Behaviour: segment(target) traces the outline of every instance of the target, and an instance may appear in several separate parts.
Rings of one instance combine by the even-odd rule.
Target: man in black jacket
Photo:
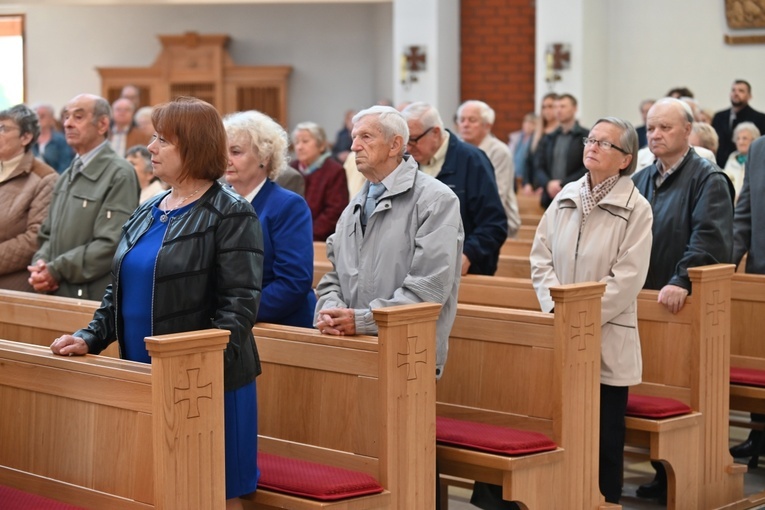
[[[713,164],[697,155],[689,143],[693,117],[690,107],[682,101],[672,98],[663,98],[652,106],[647,116],[647,132],[648,146],[657,159],[655,163],[634,176],[633,180],[639,190],[651,204],[654,218],[652,230],[654,240],[651,252],[649,269],[644,289],[660,290],[658,300],[673,313],[679,313],[692,289],[687,268],[719,263],[730,263],[732,259],[733,239],[733,187],[728,177]],[[657,472],[653,481],[638,488],[637,496],[647,498],[666,498],[666,472],[660,463],[652,462]]]
[[[744,80],[735,80],[731,88],[730,96],[731,108],[716,113],[713,119],[712,124],[719,137],[719,146],[716,154],[717,164],[723,169],[729,156],[736,148],[733,138],[733,132],[736,126],[743,122],[753,122],[761,132],[765,134],[765,114],[755,110],[748,104],[752,97],[750,84]]]
[[[589,130],[579,125],[576,119],[577,107],[577,101],[571,94],[563,94],[555,100],[556,117],[560,125],[556,130],[542,138],[534,155],[533,170],[534,187],[542,187],[541,207],[547,208],[557,194],[565,185],[582,177],[586,172],[583,162],[583,138],[588,136]]]

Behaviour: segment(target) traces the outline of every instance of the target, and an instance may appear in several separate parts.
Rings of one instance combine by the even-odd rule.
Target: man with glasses
[[[534,155],[533,168],[533,176],[534,186],[542,188],[541,205],[546,209],[560,190],[567,184],[575,181],[582,177],[586,171],[583,162],[583,156],[584,148],[580,140],[588,135],[589,130],[580,126],[576,118],[577,108],[577,101],[571,94],[562,94],[555,101],[555,111],[559,125],[557,129],[542,138]]]
[[[407,122],[410,134],[407,150],[419,165],[420,170],[449,186],[459,198],[461,217],[465,233],[461,275],[474,274],[493,275],[496,271],[500,248],[507,238],[507,218],[500,199],[492,165],[485,153],[477,148],[460,140],[457,136],[445,129],[439,113],[434,107],[422,102],[409,104],[402,112]]]
[[[655,163],[632,177],[640,193],[650,202],[653,212],[653,241],[648,274],[643,288],[659,291],[658,301],[675,315],[682,309],[691,290],[688,268],[732,261],[733,237],[733,185],[725,174],[713,163],[699,156],[689,144],[693,120],[692,110],[685,102],[673,98],[665,98],[656,102],[650,109],[647,116],[647,132],[648,146],[657,159]],[[640,497],[666,499],[666,473],[662,463],[652,462],[657,472],[654,480],[639,487],[636,494]]]

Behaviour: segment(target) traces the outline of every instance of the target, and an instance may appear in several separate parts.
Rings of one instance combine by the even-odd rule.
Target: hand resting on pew
[[[88,354],[89,350],[88,346],[82,338],[71,335],[63,335],[63,336],[56,338],[51,345],[50,348],[53,353],[61,356],[84,355]]]
[[[682,287],[674,285],[665,285],[659,292],[657,301],[665,306],[671,313],[676,314],[683,308],[689,291]]]
[[[320,312],[319,319],[316,324],[317,329],[323,334],[342,335],[355,335],[356,331],[355,326],[355,313],[353,309],[347,308],[328,308]]]

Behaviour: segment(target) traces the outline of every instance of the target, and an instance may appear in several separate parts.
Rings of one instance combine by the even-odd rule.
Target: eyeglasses
[[[19,126],[14,126],[10,125],[0,124],[0,134],[3,134],[10,131],[15,130],[20,130]]]
[[[412,146],[416,145],[419,141],[421,139],[425,136],[432,130],[433,130],[435,126],[426,129],[426,130],[418,136],[414,137],[410,137],[409,142],[408,140],[407,145],[412,145]]]
[[[625,150],[612,143],[605,141],[594,139],[596,138],[583,137],[582,140],[584,146],[593,145],[591,144],[596,144],[602,149],[607,151],[613,148],[625,154],[629,154]]]

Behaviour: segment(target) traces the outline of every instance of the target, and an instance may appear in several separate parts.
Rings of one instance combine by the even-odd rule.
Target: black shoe
[[[653,480],[653,481],[639,486],[636,492],[636,495],[641,498],[656,499],[656,498],[666,500],[667,489],[666,484],[658,480]]]
[[[730,448],[730,454],[735,458],[747,458],[751,457],[755,454],[756,450],[756,442],[750,438],[741,443]]]

